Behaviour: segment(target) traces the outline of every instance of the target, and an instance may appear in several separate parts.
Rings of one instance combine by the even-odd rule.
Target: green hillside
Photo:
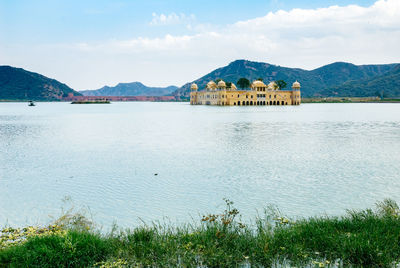
[[[332,87],[324,90],[322,93],[323,95],[332,96],[360,97],[367,96],[394,97],[400,97],[400,64],[393,69],[381,75],[370,78],[358,80],[354,80],[346,82],[339,86]]]
[[[266,82],[278,80],[283,80],[290,84],[297,80],[302,84],[302,95],[306,97],[323,96],[324,90],[333,86],[340,85],[347,81],[365,79],[371,78],[386,73],[394,68],[397,64],[371,65],[362,65],[358,66],[350,63],[339,62],[330,64],[310,71],[297,68],[291,68],[283,67],[266,63],[243,60],[237,60],[224,67],[215,70],[193,82],[197,83],[200,89],[203,89],[208,82],[219,78],[225,81],[236,83],[240,77],[245,77],[251,81],[261,77]],[[190,90],[191,81],[173,93],[175,96],[188,97]]]
[[[50,101],[61,100],[62,97],[72,93],[80,96],[81,94],[75,91],[66,85],[57,81],[58,80],[51,79],[37,73],[30,72],[23,69],[9,66],[0,66],[0,100],[25,100]]]

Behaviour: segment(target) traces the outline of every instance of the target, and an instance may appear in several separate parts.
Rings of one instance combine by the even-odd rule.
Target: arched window
[[[246,105],[246,102],[244,101],[242,101],[242,105]]]
[[[266,102],[264,100],[262,105],[266,105]]]
[[[246,105],[249,105],[249,101],[247,101]]]
[[[276,101],[273,101],[273,105],[276,105]]]
[[[273,102],[271,100],[269,105],[273,105]]]
[[[250,101],[250,105],[253,105],[253,101]]]

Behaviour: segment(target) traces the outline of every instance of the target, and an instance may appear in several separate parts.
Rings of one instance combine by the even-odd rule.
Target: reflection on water
[[[71,105],[67,103],[40,103],[34,108],[18,103],[0,103],[0,224],[29,224],[47,221],[49,214],[56,215],[62,205],[61,200],[64,196],[71,196],[76,203],[90,206],[96,221],[108,226],[114,221],[123,226],[137,223],[139,217],[145,220],[156,220],[168,216],[174,221],[185,221],[202,213],[211,212],[221,207],[224,196],[233,200],[245,217],[255,216],[256,212],[269,204],[275,204],[283,211],[291,215],[304,216],[324,213],[331,214],[343,213],[345,208],[366,208],[387,196],[400,202],[400,116],[400,104],[314,104],[279,107],[219,107],[191,106],[185,103],[145,103],[135,102],[106,105]]]

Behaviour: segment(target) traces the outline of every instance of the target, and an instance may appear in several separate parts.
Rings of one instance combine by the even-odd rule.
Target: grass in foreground
[[[278,214],[276,210],[259,217],[251,227],[240,222],[237,210],[231,206],[234,204],[226,199],[227,208],[220,214],[212,214],[204,216],[199,224],[177,227],[158,225],[138,227],[130,230],[115,230],[105,235],[91,228],[91,222],[79,214],[66,214],[53,224],[45,228],[31,227],[20,229],[5,228],[0,232],[0,266],[5,267],[242,267],[270,267],[276,265],[309,266],[313,267],[346,266],[360,267],[373,266],[388,267],[396,265],[400,259],[400,210],[396,203],[390,200],[386,200],[378,204],[376,210],[350,211],[343,217],[317,217],[293,221]]]

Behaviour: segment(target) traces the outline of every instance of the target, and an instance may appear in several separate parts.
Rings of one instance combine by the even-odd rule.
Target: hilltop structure
[[[280,90],[276,83],[272,82],[266,85],[261,81],[257,80],[252,83],[250,90],[238,90],[236,86],[232,83],[228,84],[221,80],[217,85],[214,81],[210,81],[206,86],[204,90],[198,91],[198,86],[194,83],[191,85],[190,104],[195,105],[209,105],[232,106],[249,106],[272,105],[300,105],[301,101],[300,88],[300,83],[297,81],[293,83],[292,90]]]

